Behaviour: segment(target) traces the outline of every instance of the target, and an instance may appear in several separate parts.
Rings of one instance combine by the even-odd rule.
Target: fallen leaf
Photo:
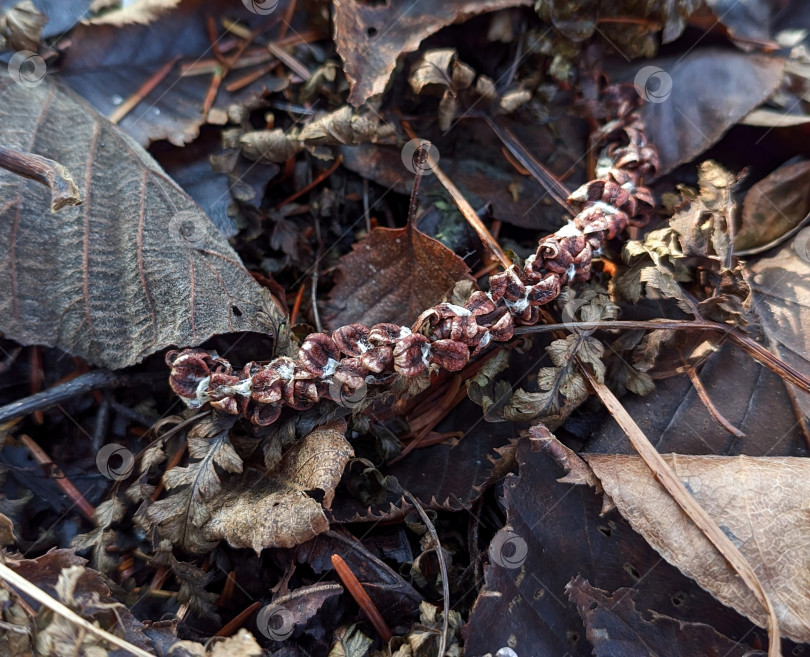
[[[304,126],[299,135],[299,139],[306,144],[314,146],[325,145],[354,145],[367,142],[375,143],[382,142],[391,142],[396,134],[393,124],[382,122],[378,114],[358,112],[347,105],[333,112],[320,116],[313,121]]]
[[[286,626],[293,630],[297,628],[304,628],[313,618],[317,618],[318,611],[328,602],[331,608],[338,604],[339,597],[346,593],[342,585],[335,582],[320,582],[299,587],[282,596],[274,598],[272,603],[258,612],[256,622],[259,631],[266,636],[273,636],[274,623],[278,622],[278,616],[282,614]]]
[[[342,258],[337,269],[338,282],[332,290],[326,308],[326,324],[332,329],[355,322],[371,325],[381,322],[392,322],[405,325],[413,323],[423,310],[436,304],[451,291],[457,281],[469,278],[469,269],[462,259],[438,241],[424,234],[410,224],[400,229],[374,228],[366,238],[353,245],[353,251]]]
[[[585,629],[574,605],[564,601],[565,587],[572,577],[580,575],[600,588],[611,591],[624,587],[638,587],[636,605],[640,611],[652,610],[688,621],[704,621],[710,617],[716,630],[737,640],[749,634],[753,626],[735,612],[725,607],[660,557],[614,509],[601,516],[601,497],[586,486],[572,486],[559,480],[565,473],[552,455],[562,453],[568,463],[575,457],[561,446],[549,449],[549,441],[521,439],[517,449],[518,473],[505,478],[503,502],[507,517],[506,525],[493,539],[488,548],[489,563],[484,569],[485,585],[480,591],[465,629],[466,651],[473,655],[495,654],[502,647],[511,646],[518,655],[570,655],[574,657],[590,657],[591,645],[585,639]]]
[[[810,323],[810,253],[810,229],[805,228],[790,242],[786,242],[770,255],[757,260],[744,270],[746,280],[751,289],[754,310],[766,335],[772,351],[788,364],[806,376],[810,375],[810,333],[805,329]],[[789,385],[789,391],[795,398],[804,418],[799,418],[806,426],[810,413],[810,395]]]
[[[206,29],[206,18],[228,15],[251,27],[257,27],[263,18],[232,0],[187,0],[176,2],[162,0],[158,3],[141,2],[107,14],[95,21],[81,24],[71,32],[71,45],[61,61],[60,73],[65,81],[106,117],[110,116],[143,85],[174,57],[187,58],[190,63],[212,57],[211,42]],[[143,146],[160,139],[166,139],[178,146],[190,143],[199,134],[200,126],[215,114],[222,114],[231,103],[245,101],[267,89],[277,91],[286,86],[286,81],[268,75],[231,95],[222,85],[207,118],[201,110],[214,70],[207,74],[180,76],[180,64],[176,65],[120,122],[120,126]]]
[[[296,551],[296,561],[302,564],[306,563],[318,574],[330,573],[334,571],[330,556],[337,554],[343,559],[362,584],[372,601],[386,620],[393,626],[414,615],[420,604],[422,597],[409,582],[383,560],[377,557],[362,543],[345,531],[334,531],[330,530],[299,546]]]
[[[659,67],[671,80],[671,93],[664,99],[646,103],[641,112],[648,138],[658,149],[660,160],[659,174],[666,174],[679,165],[691,161],[719,140],[724,133],[769,96],[780,84],[785,62],[783,58],[712,48],[692,50],[676,61],[668,60],[650,60],[642,64],[648,67]],[[646,82],[653,80],[650,76],[642,81],[641,88],[646,94]],[[635,70],[641,71],[641,64],[634,64]]]
[[[573,41],[581,41],[591,36],[595,32],[610,28],[610,24],[598,26],[596,5],[589,0],[539,0],[534,4],[541,17],[551,22],[558,31]],[[681,34],[685,26],[687,17],[700,5],[696,0],[671,0],[667,2],[636,3],[628,2],[626,6],[616,5],[616,11],[624,11],[632,15],[647,19],[660,26],[656,31],[662,29],[662,43],[669,43]],[[620,51],[625,57],[632,56],[624,51],[636,44],[629,44],[624,41],[629,40],[636,32],[625,30],[618,33],[626,38],[619,42]],[[647,34],[641,31],[640,35]]]
[[[799,225],[810,213],[810,161],[804,161],[780,167],[751,187],[745,197],[742,207],[741,224],[735,235],[734,247],[737,252],[762,246],[774,242]]]
[[[22,0],[9,7],[5,13],[0,13],[0,48],[4,49],[9,48],[15,51],[24,50],[37,51],[42,35],[42,30],[48,19],[45,15],[39,12],[31,0]],[[0,11],[4,8],[5,2],[0,2]]]
[[[9,567],[47,593],[58,598],[87,619],[105,628],[118,627],[117,633],[129,642],[147,651],[152,649],[152,643],[144,631],[144,625],[132,614],[128,608],[115,600],[104,576],[96,570],[85,567],[87,561],[68,549],[55,549],[35,559],[8,560]],[[77,632],[76,626],[49,611],[44,607],[34,603],[34,610],[40,609],[36,620],[37,641],[42,650],[39,654],[75,654],[84,638],[84,632]],[[74,643],[67,651],[52,646],[60,644],[64,637],[73,637]],[[86,635],[91,643],[95,639]]]
[[[0,77],[0,142],[28,153],[45,153],[74,174],[83,204],[50,214],[50,192],[42,186],[0,170],[0,197],[8,200],[0,209],[0,225],[2,232],[0,285],[5,291],[0,330],[20,343],[56,346],[98,365],[120,369],[170,345],[194,346],[219,333],[255,331],[273,335],[282,318],[269,295],[250,276],[235,253],[205,215],[137,144],[103,119],[83,101],[49,77],[33,89],[16,84],[6,74]]]
[[[773,17],[779,10],[767,0],[747,0],[743,3],[736,0],[707,0],[706,4],[711,10],[709,26],[713,23],[719,23],[727,29],[730,38],[748,40],[765,41],[771,38]]]
[[[509,442],[517,437],[517,429],[513,424],[504,422],[493,425],[480,423],[480,411],[470,400],[464,400],[445,420],[436,427],[436,431],[464,431],[463,441],[449,440],[439,444],[415,450],[404,459],[382,469],[384,475],[394,477],[401,488],[407,490],[426,508],[452,510],[468,509],[492,483],[503,477],[514,465],[514,448]],[[374,522],[403,518],[413,507],[399,492],[381,491],[383,498],[372,503],[365,503],[353,496],[343,495],[337,498],[330,517],[336,522]]]
[[[634,601],[639,589],[622,587],[609,596],[606,591],[594,587],[584,578],[577,576],[566,587],[566,596],[576,604],[580,615],[586,627],[587,637],[594,647],[593,656],[598,657],[644,657],[654,650],[656,657],[692,657],[696,655],[721,655],[725,657],[766,657],[764,652],[751,650],[749,646],[738,641],[733,641],[705,623],[686,622],[654,612],[649,613],[652,619],[648,620],[636,609]]]
[[[657,381],[655,391],[646,397],[629,395],[621,400],[639,426],[659,451],[701,455],[794,456],[798,447],[805,444],[789,399],[785,394],[784,384],[780,377],[755,361],[747,354],[728,343],[717,347],[717,337],[712,337],[705,355],[717,350],[700,368],[699,377],[711,401],[721,415],[747,437],[740,439],[728,432],[712,417],[686,374]],[[611,418],[601,424],[587,445],[587,452],[634,454],[634,450],[619,425]],[[671,342],[664,348],[674,365],[679,359],[682,365],[688,358],[693,345]],[[657,369],[649,371],[655,377]]]
[[[329,509],[346,463],[353,455],[353,450],[345,438],[346,425],[344,420],[337,420],[318,428],[292,447],[284,456],[277,471],[270,476],[253,470],[211,501],[209,509],[211,517],[201,529],[205,539],[211,541],[225,540],[233,547],[254,549],[258,553],[269,547],[293,547],[327,530],[330,526],[323,509]],[[307,494],[315,490],[323,491],[323,503]]]
[[[349,81],[351,91],[347,102],[357,107],[362,105],[372,96],[383,92],[399,55],[415,51],[423,39],[450,24],[463,21],[475,15],[509,7],[532,5],[530,0],[424,0],[420,3],[402,6],[396,3],[362,3],[355,0],[334,0],[334,32],[337,51],[344,63],[344,71]]]
[[[806,515],[810,500],[810,460],[804,458],[693,456],[670,454],[663,457],[694,497],[730,538],[751,565],[776,611],[782,634],[801,643],[810,639],[810,576],[806,566],[808,543]],[[704,535],[684,514],[678,505],[655,479],[639,456],[589,454],[584,457],[600,481],[607,495],[630,524],[667,560],[725,604],[764,627],[766,616],[753,594]]]

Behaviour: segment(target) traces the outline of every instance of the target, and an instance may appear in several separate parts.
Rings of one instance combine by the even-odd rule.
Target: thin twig
[[[155,380],[155,375],[123,375],[107,370],[100,369],[89,372],[30,396],[0,407],[0,423],[4,423],[10,420],[30,414],[38,410],[45,410],[62,403],[72,398],[94,390],[116,387],[142,381],[151,381]]]
[[[443,632],[440,639],[440,646],[436,657],[444,657],[446,651],[449,629],[450,595],[448,573],[446,562],[438,535],[434,525],[417,499],[408,491],[404,489],[403,493],[410,501],[419,514],[435,544],[435,550],[439,564],[442,579],[444,608],[443,615]]]
[[[686,365],[686,371],[699,397],[710,414],[724,429],[733,435],[738,438],[745,438],[745,433],[735,427],[721,414],[712,401],[704,387],[694,367]]]
[[[279,209],[285,205],[291,203],[314,188],[334,173],[341,164],[343,160],[342,153],[336,157],[334,162],[327,169],[322,172],[311,182],[282,201],[275,205],[275,209]]]
[[[95,523],[94,516],[95,508],[85,499],[83,495],[62,470],[34,440],[25,434],[20,434],[19,438],[39,464],[47,467],[49,475],[88,520]]]
[[[262,602],[257,600],[243,610],[221,628],[214,636],[221,637],[227,637],[231,635],[239,628],[243,625],[245,620],[251,616],[251,615],[262,606]]]
[[[14,148],[0,145],[0,168],[7,170],[17,175],[34,180],[51,189],[51,212],[56,212],[65,207],[75,206],[82,203],[79,191],[71,174],[66,167],[55,161],[36,154],[24,152]]]
[[[128,652],[137,657],[154,657],[154,655],[89,622],[14,571],[4,564],[0,562],[0,577],[18,590],[34,599],[65,619],[106,642]]]
[[[410,197],[408,215],[408,223],[415,227],[416,225],[416,216],[418,208],[418,194],[424,172],[424,169],[429,153],[430,142],[422,141],[416,153],[417,158],[414,163],[415,167],[415,174]]]
[[[683,511],[703,533],[738,574],[766,612],[769,636],[768,657],[780,657],[780,632],[776,613],[756,574],[751,566],[728,537],[705,510],[687,490],[676,474],[661,456],[621,403],[613,394],[608,387],[596,380],[588,368],[580,364],[579,368],[591,387],[622,429],[635,449],[652,472],[655,478],[664,488]]]

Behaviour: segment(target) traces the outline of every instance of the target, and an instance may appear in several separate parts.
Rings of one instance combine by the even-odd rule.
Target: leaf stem
[[[704,320],[695,321],[689,320],[666,320],[634,321],[619,320],[615,321],[591,322],[572,322],[561,324],[548,324],[515,328],[515,334],[537,333],[573,329],[591,330],[602,329],[653,329],[676,330],[690,329],[718,331],[726,335],[729,340],[744,351],[755,360],[804,392],[810,394],[810,379],[776,356],[751,338],[742,334],[738,329],[721,323]]]

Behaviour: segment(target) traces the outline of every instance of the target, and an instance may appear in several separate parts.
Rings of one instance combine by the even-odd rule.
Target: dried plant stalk
[[[463,307],[443,302],[423,312],[411,327],[385,323],[369,327],[355,323],[338,328],[332,334],[312,333],[300,345],[298,358],[279,357],[266,364],[251,362],[238,371],[226,360],[199,348],[167,353],[171,388],[193,409],[208,403],[223,414],[242,415],[258,426],[276,422],[284,405],[297,410],[306,410],[325,397],[341,402],[362,397],[367,386],[388,384],[396,375],[417,376],[431,366],[457,372],[491,343],[512,339],[516,326],[532,326],[540,320],[540,307],[554,300],[566,284],[589,279],[592,258],[605,244],[628,226],[644,226],[653,210],[654,200],[650,190],[640,185],[643,176],[655,173],[659,162],[656,148],[647,142],[639,114],[624,102],[618,108],[618,116],[601,131],[607,145],[597,177],[571,194],[568,202],[581,209],[570,223],[540,241],[537,250],[522,266],[512,265],[490,278],[490,292],[475,291]]]

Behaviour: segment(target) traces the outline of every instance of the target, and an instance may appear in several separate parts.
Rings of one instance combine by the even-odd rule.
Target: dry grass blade
[[[89,622],[24,578],[16,573],[4,564],[0,563],[0,578],[18,590],[24,593],[76,625],[104,641],[138,657],[154,657],[153,655]]]
[[[767,613],[769,640],[768,657],[781,657],[779,624],[773,607],[752,567],[722,530],[686,489],[675,473],[667,464],[619,401],[605,385],[597,381],[585,367],[579,367],[589,384],[627,436],[629,440],[659,482],[686,514],[704,534],[737,572]]]

